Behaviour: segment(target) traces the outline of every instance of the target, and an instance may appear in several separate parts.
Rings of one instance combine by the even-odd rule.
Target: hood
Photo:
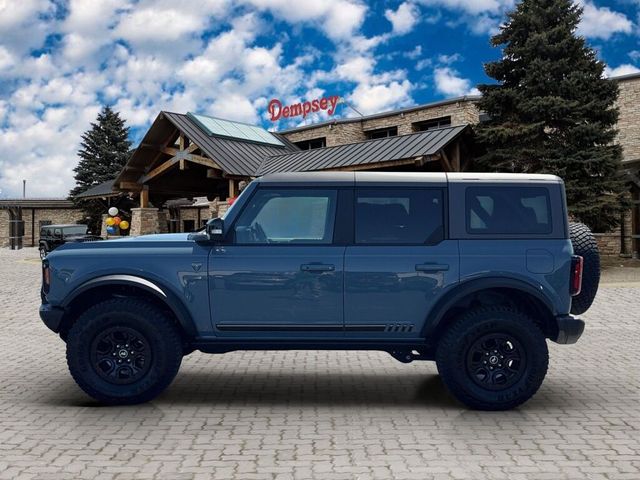
[[[133,237],[123,237],[115,239],[94,241],[92,242],[67,242],[50,253],[50,256],[60,251],[61,252],[72,250],[83,250],[87,249],[96,250],[112,249],[151,248],[160,248],[176,246],[182,247],[195,244],[195,242],[189,239],[189,233],[177,233],[173,234],[156,234]]]

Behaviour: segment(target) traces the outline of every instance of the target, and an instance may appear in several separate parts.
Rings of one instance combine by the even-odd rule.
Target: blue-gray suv
[[[183,356],[195,350],[212,353],[247,350],[329,349],[386,351],[399,361],[435,360],[443,381],[453,396],[471,408],[491,410],[510,409],[528,400],[539,389],[549,365],[546,338],[558,343],[575,343],[583,331],[584,322],[574,317],[590,307],[599,285],[599,256],[593,236],[583,224],[569,224],[562,179],[549,175],[353,172],[275,174],[252,181],[223,217],[209,221],[205,231],[191,234],[162,234],[100,242],[65,244],[44,258],[41,319],[66,342],[68,366],[74,379],[87,394],[106,404],[128,404],[150,401],[168,386],[177,373]]]

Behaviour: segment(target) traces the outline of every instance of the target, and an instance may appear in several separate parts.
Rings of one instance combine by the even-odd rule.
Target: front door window
[[[289,245],[306,244],[331,244],[333,239],[333,218],[335,214],[336,200],[336,190],[286,190],[264,189],[257,192],[241,215],[234,229],[235,243],[240,245],[255,244],[285,244]]]

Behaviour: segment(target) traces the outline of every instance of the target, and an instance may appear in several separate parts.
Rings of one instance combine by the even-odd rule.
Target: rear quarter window
[[[505,235],[520,234],[550,234],[553,228],[551,216],[549,193],[547,189],[542,187],[493,187],[467,187],[465,196],[466,230],[469,234]]]

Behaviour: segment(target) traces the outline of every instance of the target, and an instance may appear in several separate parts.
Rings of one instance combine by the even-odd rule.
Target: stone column
[[[107,239],[109,235],[107,232],[107,226],[105,222],[105,220],[110,216],[104,213],[101,217],[100,237]]]
[[[158,213],[158,219],[159,233],[168,233],[168,211],[166,210],[159,210]]]
[[[131,231],[130,235],[135,236],[158,233],[160,232],[159,217],[157,208],[133,208],[131,211],[131,225],[130,227]]]
[[[9,222],[10,218],[9,215],[9,211],[5,209],[0,209],[0,247],[4,248],[9,246],[10,225]]]

